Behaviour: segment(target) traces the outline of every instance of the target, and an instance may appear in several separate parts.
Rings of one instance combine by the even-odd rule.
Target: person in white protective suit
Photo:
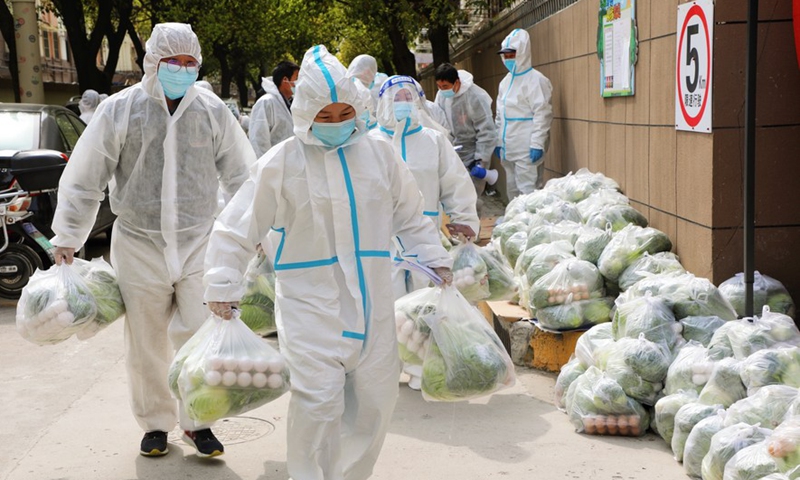
[[[275,239],[276,313],[279,341],[291,373],[291,396],[288,415],[287,468],[292,480],[362,480],[370,477],[385,437],[398,394],[399,361],[394,320],[394,306],[391,284],[393,236],[397,236],[407,258],[434,269],[448,284],[452,279],[450,257],[440,243],[434,223],[422,215],[424,202],[413,177],[388,142],[366,135],[366,126],[359,114],[366,108],[343,65],[321,45],[313,47],[304,55],[292,110],[295,137],[271,149],[252,170],[250,177],[215,223],[206,257],[206,298],[212,311],[227,319],[243,294],[242,272],[264,238]]]
[[[78,105],[80,112],[80,118],[85,124],[89,124],[100,102],[100,94],[96,91],[92,89],[86,89],[83,93]]]
[[[203,261],[217,206],[216,193],[221,188],[229,199],[248,177],[247,165],[256,161],[243,131],[222,101],[212,93],[194,85],[202,58],[198,40],[188,24],[167,23],[156,25],[146,45],[143,81],[118,93],[101,104],[92,122],[78,141],[59,183],[58,204],[53,224],[56,263],[72,263],[73,254],[86,242],[109,180],[114,179],[117,185],[110,193],[111,209],[117,216],[111,241],[111,259],[126,308],[125,335],[126,359],[133,414],[145,434],[140,446],[141,455],[156,456],[167,454],[167,432],[172,431],[179,416],[184,440],[196,447],[198,457],[219,456],[225,450],[207,425],[196,424],[171,396],[166,375],[175,351],[183,345],[210,315],[203,303]]]
[[[300,67],[295,63],[287,61],[282,61],[273,69],[272,77],[262,77],[262,86],[266,93],[255,104],[251,112],[249,124],[249,138],[258,159],[273,146],[294,135],[291,108],[295,85]]]
[[[521,194],[528,194],[544,185],[544,155],[549,145],[549,137],[553,114],[551,102],[552,92],[551,82],[542,74],[532,67],[530,38],[528,32],[522,29],[515,29],[504,39],[500,52],[504,64],[509,71],[499,85],[497,101],[496,122],[498,133],[498,141],[495,153],[501,160],[506,173],[508,198],[511,199]]]
[[[195,86],[199,88],[202,88],[213,93],[214,93],[213,87],[209,82],[204,80],[200,80],[195,82]]]
[[[355,57],[351,62],[347,70],[347,76],[351,77],[358,88],[361,99],[368,107],[368,111],[362,113],[362,118],[365,122],[369,130],[378,127],[377,117],[377,95],[373,96],[372,92],[376,82],[376,77],[378,69],[376,59],[369,55],[363,54]]]
[[[453,144],[460,147],[458,154],[468,172],[475,166],[489,167],[497,136],[491,108],[492,100],[486,91],[473,83],[473,77],[468,71],[458,70],[450,64],[445,63],[436,68],[435,77],[438,89],[435,102],[445,111],[448,129],[453,137]],[[472,178],[478,197],[482,195],[486,186],[486,179]],[[480,214],[481,202],[479,197],[478,209]]]
[[[436,228],[440,227],[439,204],[449,216],[451,223],[447,226],[451,233],[462,233],[468,238],[475,238],[480,226],[476,210],[476,195],[468,174],[453,147],[441,131],[425,126],[433,121],[429,118],[419,85],[413,78],[406,76],[392,76],[384,84],[380,93],[378,108],[379,129],[371,130],[370,135],[390,141],[414,176],[424,199],[423,215],[428,216]],[[395,267],[393,274],[393,287],[395,299],[430,285],[430,279],[423,274]],[[410,377],[408,384],[411,389],[420,390],[422,367],[407,365],[403,369]]]
[[[374,81],[369,89],[371,94],[372,102],[376,109],[378,104],[379,94],[381,88],[383,84],[389,77],[386,73],[380,72],[375,74]]]

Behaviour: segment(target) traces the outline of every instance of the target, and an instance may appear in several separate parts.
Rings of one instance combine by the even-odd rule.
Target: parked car
[[[21,219],[6,216],[8,243],[0,237],[0,298],[17,298],[36,268],[48,268],[52,263],[52,252],[47,249],[47,239],[54,235],[51,227],[57,200],[58,183],[76,143],[86,127],[77,115],[65,107],[47,105],[0,103],[0,192],[13,193],[21,192],[16,199],[18,207],[32,213]],[[106,196],[101,205],[90,236],[110,232],[115,219]]]

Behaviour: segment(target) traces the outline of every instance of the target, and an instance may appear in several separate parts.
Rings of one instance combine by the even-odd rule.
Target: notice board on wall
[[[597,46],[597,52],[600,62],[600,89],[602,97],[634,96],[635,87],[635,66],[637,58],[638,45],[635,10],[635,0],[600,0],[600,7],[598,13]]]

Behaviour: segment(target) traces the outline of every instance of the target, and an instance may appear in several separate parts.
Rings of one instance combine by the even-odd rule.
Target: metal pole
[[[10,52],[17,55],[21,96],[21,103],[45,103],[45,99],[42,78],[41,57],[39,45],[39,33],[38,20],[35,0],[12,0],[13,15],[15,22],[17,52]]]
[[[745,292],[745,316],[753,316],[753,309],[754,258],[755,252],[755,171],[756,121],[756,97],[757,59],[758,11],[758,0],[749,0],[747,30],[748,34],[746,80],[745,119],[744,199],[744,270]]]

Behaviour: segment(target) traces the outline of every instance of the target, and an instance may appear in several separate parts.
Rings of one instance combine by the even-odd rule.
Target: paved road
[[[0,433],[0,480],[232,479],[286,480],[285,454],[286,416],[289,394],[246,415],[219,423],[215,429],[228,446],[226,455],[217,460],[202,461],[172,433],[171,454],[158,460],[137,455],[141,433],[129,412],[122,340],[122,322],[117,322],[87,342],[71,339],[56,346],[40,347],[25,342],[15,331],[13,306],[1,306],[0,311]],[[575,434],[566,416],[552,407],[553,376],[518,367],[518,384],[487,399],[458,403],[426,403],[419,394],[402,386],[390,432],[372,478],[379,480],[456,480],[511,479],[676,480],[686,478],[663,441],[651,435],[638,439],[587,436]]]

